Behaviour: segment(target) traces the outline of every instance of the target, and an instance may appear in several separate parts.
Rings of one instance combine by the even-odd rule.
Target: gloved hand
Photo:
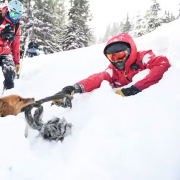
[[[58,92],[60,93],[56,93],[58,94],[56,95],[61,94],[63,95],[63,98],[55,100],[54,99],[51,105],[55,105],[60,106],[66,108],[70,107],[71,109],[72,105],[71,100],[73,99],[72,95],[73,96],[75,92],[75,87],[73,86],[68,86],[64,88],[63,87],[62,91]]]
[[[137,94],[137,93],[142,92],[135,86],[133,85],[129,88],[122,88],[121,90],[117,90],[115,93],[120,95],[124,97],[125,97]]]
[[[18,74],[20,68],[20,64],[18,63],[19,64],[15,64],[16,75],[17,74]]]

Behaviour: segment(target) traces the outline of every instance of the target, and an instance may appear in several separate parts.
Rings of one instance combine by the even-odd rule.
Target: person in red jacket
[[[110,62],[109,67],[104,71],[100,73],[94,74],[87,78],[77,83],[73,86],[68,86],[62,89],[62,91],[58,94],[64,94],[63,99],[54,100],[52,104],[63,107],[71,107],[71,98],[69,98],[69,95],[73,95],[75,93],[81,93],[90,92],[95,89],[99,88],[103,80],[108,81],[113,88],[120,88],[132,82],[132,78],[138,73],[146,69],[150,69],[149,74],[143,79],[139,81],[130,87],[121,89],[116,91],[116,93],[124,97],[135,95],[141,92],[145,89],[157,83],[162,79],[163,75],[168,69],[171,66],[167,58],[163,56],[157,56],[150,50],[137,52],[137,48],[135,43],[131,36],[125,33],[122,33],[110,39],[107,44],[104,50],[105,55]]]
[[[0,65],[2,68],[5,80],[4,81],[4,88],[6,89],[10,89],[14,87],[15,70],[17,74],[19,70],[20,54],[20,28],[19,21],[22,15],[23,9],[23,5],[17,0],[13,0],[9,2],[8,6],[7,6],[2,9],[2,14],[0,14],[0,61]],[[11,53],[11,49],[12,51],[12,56]]]

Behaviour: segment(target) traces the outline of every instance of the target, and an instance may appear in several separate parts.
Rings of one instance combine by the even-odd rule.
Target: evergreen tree
[[[23,14],[20,21],[21,27],[21,50],[24,50],[25,41],[27,40],[28,32],[30,32],[32,30],[33,24],[32,9],[32,1],[30,0],[19,0],[23,5]]]
[[[123,20],[122,22],[121,20],[119,28],[120,32],[120,33],[124,33],[124,28],[125,24]]]
[[[147,33],[146,30],[145,20],[141,15],[139,11],[138,14],[136,17],[136,21],[134,29],[132,36],[137,37],[139,37]]]
[[[118,22],[114,22],[112,26],[111,32],[111,36],[114,36],[120,34],[119,25],[119,23]]]
[[[65,24],[66,20],[65,22],[65,11],[64,0],[55,0],[53,5],[54,11],[54,19],[55,23],[54,24],[54,31],[53,33],[55,37],[55,42],[57,45],[57,51],[62,50],[61,45],[62,41],[63,31]]]
[[[129,15],[127,13],[127,18],[125,24],[124,23],[123,33],[129,33],[131,29],[131,24],[129,20]]]
[[[174,21],[176,19],[174,15],[171,13],[170,20],[170,21]]]
[[[169,12],[165,11],[165,13],[163,17],[162,16],[162,21],[163,23],[167,23],[170,22]]]
[[[97,42],[97,44],[99,44],[103,43],[103,38],[101,37],[100,36]]]
[[[43,46],[46,53],[51,53],[56,52],[55,38],[54,35],[54,13],[53,0],[35,0],[33,15],[34,15],[33,20],[33,27],[32,36],[35,36],[38,43]]]
[[[151,7],[150,6],[150,10],[148,10],[145,17],[146,17],[147,31],[148,32],[150,32],[154,30],[159,26],[161,25],[161,20],[159,16],[159,14],[161,10],[160,5],[157,1],[158,0],[152,0],[153,3]]]
[[[0,2],[0,9],[1,9],[6,6],[8,5],[8,0],[4,0]]]
[[[167,17],[167,21],[168,23],[172,20],[170,20],[170,14],[168,10]]]
[[[69,22],[67,26],[66,25],[63,32],[62,49],[65,50],[70,50],[78,48],[87,47],[89,44],[91,40],[92,42],[93,36],[92,29],[89,27],[88,22],[91,21],[91,17],[89,9],[89,4],[88,0],[71,0],[71,7],[68,14],[69,20]]]
[[[109,23],[108,26],[107,26],[105,34],[102,40],[103,43],[108,41],[111,37],[111,25]]]

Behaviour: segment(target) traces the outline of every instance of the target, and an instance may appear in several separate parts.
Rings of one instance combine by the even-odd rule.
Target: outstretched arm
[[[143,79],[139,81],[134,85],[141,91],[147,88],[152,85],[153,85],[157,83],[162,79],[163,75],[168,69],[170,66],[170,64],[167,58],[163,56],[156,56],[158,57],[153,56],[148,62],[144,62],[143,66],[144,64],[145,68],[151,69],[148,75]],[[143,61],[142,62],[143,64]]]
[[[90,92],[95,89],[99,88],[103,80],[106,80],[111,83],[112,81],[112,79],[110,75],[107,71],[103,71],[103,72],[91,75],[91,76],[86,79],[83,80],[77,83],[81,88],[83,93],[86,92]]]
[[[120,90],[117,90],[116,93],[124,97],[125,96],[129,96],[134,95],[151,86],[157,83],[162,79],[163,75],[168,69],[170,66],[169,62],[167,58],[163,56],[158,56],[156,57],[152,52],[147,53],[142,60],[142,63],[145,69],[150,69],[150,71],[148,75],[143,79],[139,81],[134,85],[129,88],[124,88]]]
[[[75,93],[79,93],[90,92],[95,89],[99,88],[103,80],[108,80],[106,81],[112,82],[112,78],[111,71],[114,71],[110,69],[109,68],[110,72],[108,72],[108,69],[100,73],[95,74],[77,83],[72,86],[67,86],[60,91],[60,92],[55,95],[56,97],[53,102],[52,105],[56,104],[54,105],[60,106],[65,108],[70,107],[71,109],[72,105],[71,101],[72,99],[72,95]],[[63,95],[62,98],[57,98],[61,96],[59,95]]]

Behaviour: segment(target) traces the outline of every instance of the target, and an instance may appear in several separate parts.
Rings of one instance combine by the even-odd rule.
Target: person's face
[[[9,14],[10,16],[13,20],[17,20],[21,18],[21,14],[19,14],[13,11],[10,11]]]
[[[126,61],[127,61],[128,57],[128,50],[124,50],[126,51],[121,51],[117,53],[114,54],[110,54],[106,55],[112,64],[119,70],[124,70]]]

